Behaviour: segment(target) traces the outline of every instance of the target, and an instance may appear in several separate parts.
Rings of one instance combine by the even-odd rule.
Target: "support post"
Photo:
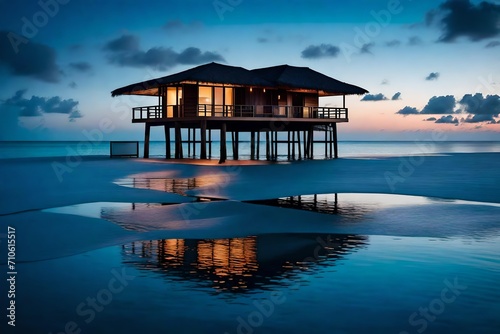
[[[300,131],[297,131],[297,139],[298,155],[298,159],[300,160],[302,159],[301,154],[301,144],[300,135]]]
[[[259,160],[260,156],[260,133],[261,132],[257,131],[257,142],[256,155],[256,159]]]
[[[170,137],[170,127],[167,125],[164,126],[165,139],[166,151],[165,150],[166,155],[166,159],[170,159],[171,157]]]
[[[252,130],[250,134],[251,138],[250,157],[251,160],[255,160],[255,132],[253,131]]]
[[[227,157],[226,137],[226,123],[222,123],[221,127],[220,140],[220,158],[219,163],[223,163],[226,161]]]
[[[145,126],[145,132],[144,149],[144,158],[149,158],[149,154],[150,136],[150,125],[146,123]]]
[[[183,155],[182,138],[181,130],[179,121],[178,123],[177,121],[175,124],[175,158],[178,159],[183,159]]]
[[[275,131],[274,149],[274,159],[277,160],[278,158],[278,131]]]
[[[209,159],[211,159],[212,155],[212,138],[211,133],[212,129],[209,129],[208,132],[209,148]]]
[[[333,135],[334,153],[334,158],[338,158],[338,145],[337,128],[337,123],[333,123]]]
[[[206,140],[206,132],[207,122],[206,120],[202,120],[201,123],[201,140],[200,155],[200,159],[207,159]]]
[[[186,129],[188,130],[188,138],[187,142],[188,150],[188,157],[191,157],[191,130],[190,128]]]
[[[269,131],[266,131],[266,160],[270,160],[270,140]]]
[[[234,160],[239,160],[239,131],[235,131],[234,134],[234,147],[233,152]]]
[[[295,146],[296,142],[295,137],[295,131],[292,131],[292,159],[295,160],[295,149],[296,151]]]
[[[291,145],[290,141],[291,137],[290,131],[287,131],[287,159],[290,160],[291,160],[291,150],[290,145]]]
[[[196,128],[193,128],[193,158],[197,157],[196,156]]]

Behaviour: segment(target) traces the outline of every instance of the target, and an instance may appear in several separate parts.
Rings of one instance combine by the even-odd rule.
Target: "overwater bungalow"
[[[361,95],[368,92],[363,88],[334,79],[309,68],[284,65],[248,70],[244,68],[213,63],[209,63],[167,76],[133,84],[112,91],[112,96],[127,95],[142,95],[158,97],[158,104],[150,106],[140,106],[132,108],[132,123],[145,123],[144,157],[149,158],[150,130],[152,126],[164,126],[166,145],[166,159],[172,158],[170,143],[171,129],[174,129],[174,157],[181,160],[184,156],[183,143],[187,143],[188,155],[196,156],[196,148],[199,143],[199,159],[206,159],[212,157],[212,131],[220,131],[220,162],[227,160],[227,132],[231,135],[233,159],[239,160],[240,133],[250,133],[250,150],[251,160],[259,157],[261,134],[265,135],[265,155],[268,160],[276,159],[278,155],[278,143],[287,144],[287,159],[312,159],[314,155],[314,143],[320,142],[325,144],[325,157],[338,158],[337,137],[337,123],[348,122],[348,109],[345,104],[345,96],[354,94]],[[329,96],[342,96],[342,107],[320,107],[319,98]],[[324,140],[320,141],[314,139],[314,131],[324,131]],[[278,132],[287,133],[287,140],[278,140]],[[181,129],[187,129],[188,138],[183,139]],[[196,130],[199,130],[199,138],[196,138]]]

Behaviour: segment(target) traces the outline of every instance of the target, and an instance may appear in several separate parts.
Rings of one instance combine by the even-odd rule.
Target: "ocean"
[[[455,153],[473,153],[500,152],[500,141],[445,141],[441,142],[425,141],[338,141],[339,157],[389,156],[424,154]],[[41,157],[88,156],[110,156],[110,141],[95,142],[69,141],[2,141],[0,145],[0,159],[16,158]],[[165,158],[165,141],[151,141],[150,146],[150,158]],[[241,159],[250,159],[250,141],[241,141],[239,149]],[[314,149],[315,159],[325,159],[325,144],[316,143]],[[212,158],[219,158],[220,143],[215,140],[212,144]],[[278,151],[282,154],[278,156],[278,160],[287,160],[286,144],[279,144]],[[265,159],[265,144],[261,140],[259,159]],[[183,144],[184,158],[188,157],[189,150],[187,144]],[[191,151],[191,156],[199,157],[200,145],[198,144],[195,152]],[[144,142],[139,141],[139,153],[141,157],[143,153]],[[228,158],[232,158],[232,145],[228,142]],[[172,141],[171,146],[173,152],[174,145]]]

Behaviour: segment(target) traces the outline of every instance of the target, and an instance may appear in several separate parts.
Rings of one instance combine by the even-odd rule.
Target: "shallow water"
[[[426,333],[497,333],[500,323],[500,286],[499,234],[480,241],[460,238],[451,239],[379,236],[307,234],[294,235],[280,234],[267,236],[212,240],[198,239],[149,240],[111,247],[65,258],[19,265],[17,303],[25,306],[18,309],[18,331],[60,333],[69,322],[84,333],[269,333],[302,333],[310,331],[321,333],[419,333],[425,329]]]
[[[415,196],[340,193],[336,194],[312,194],[244,203],[228,201],[182,204],[96,202],[42,210],[46,213],[67,216],[69,225],[75,215],[106,220],[136,234],[136,241],[66,257],[18,264],[16,301],[18,305],[16,330],[20,333],[35,332],[56,333],[80,330],[84,333],[303,333],[497,333],[500,328],[500,209],[498,204],[448,200]],[[185,194],[188,190],[218,182],[217,175],[207,179],[129,178],[116,181],[119,185]],[[200,213],[184,226],[171,222],[178,214],[177,209],[199,204]],[[210,233],[237,234],[233,237],[207,238]],[[241,235],[248,224],[258,232]],[[183,237],[160,237],[173,231]],[[293,229],[319,231],[289,233]],[[199,239],[191,236],[196,232],[205,236]],[[269,226],[275,226],[274,232],[265,232]],[[0,270],[7,271],[6,265],[0,265]]]

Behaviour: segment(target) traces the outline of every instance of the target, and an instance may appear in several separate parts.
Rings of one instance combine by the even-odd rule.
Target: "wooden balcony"
[[[348,108],[316,107],[290,106],[264,105],[216,105],[200,104],[193,108],[184,108],[178,105],[168,105],[166,114],[160,105],[150,106],[136,107],[132,109],[132,121],[138,121],[157,120],[161,119],[176,118],[208,117],[221,118],[284,118],[307,119],[325,119],[348,120]]]

